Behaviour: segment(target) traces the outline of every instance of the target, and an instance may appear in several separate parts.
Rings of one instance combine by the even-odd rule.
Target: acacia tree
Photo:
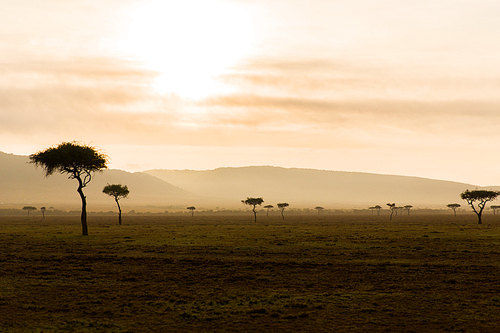
[[[397,208],[395,204],[396,203],[387,203],[387,207],[388,205],[391,211],[390,218],[390,220],[392,220],[392,217],[394,212]],[[397,216],[397,211],[396,214]]]
[[[318,206],[313,209],[316,209],[318,211],[318,215],[320,215],[320,213],[323,209],[324,211],[324,207]]]
[[[272,205],[267,205],[263,207],[267,209],[266,216],[267,218],[268,216],[270,208],[271,210],[274,206]]]
[[[44,215],[46,208],[47,207],[41,207],[40,209],[41,213],[42,211],[43,219],[45,219],[45,215]]]
[[[461,207],[461,205],[457,203],[451,203],[453,204],[448,204],[447,207],[452,209],[454,213],[455,217],[456,215],[456,209],[460,207]]]
[[[500,209],[500,206],[496,205],[492,205],[491,208],[493,210],[493,214],[496,215],[498,210]]]
[[[21,209],[24,210],[26,210],[28,212],[28,216],[30,216],[30,211],[32,211],[36,210],[36,207],[30,206],[25,206]]]
[[[193,206],[188,206],[190,207],[185,208],[191,211],[192,217],[194,216],[194,210],[197,209]]]
[[[382,207],[380,205],[377,205],[373,207],[377,210],[377,215],[378,217],[380,215],[380,211]]]
[[[120,206],[119,201],[121,198],[125,198],[128,196],[129,192],[127,185],[115,184],[108,184],[104,187],[102,192],[108,195],[113,197],[118,207],[119,215],[119,225],[123,224],[122,223],[122,211]]]
[[[460,197],[468,203],[471,207],[478,217],[478,224],[482,224],[482,213],[487,203],[487,202],[491,201],[495,199],[500,195],[500,191],[476,190],[471,191],[467,190],[460,194]],[[473,204],[477,201],[477,207]]]
[[[406,205],[403,207],[406,211],[407,210],[408,215],[410,215],[410,209],[414,206],[410,205]]]
[[[278,203],[277,205],[280,210],[281,208],[281,214],[283,220],[284,218],[284,212],[285,208],[289,206],[289,204],[287,203]]]
[[[87,204],[86,198],[84,194],[83,189],[91,180],[94,172],[106,169],[108,160],[106,155],[100,152],[95,148],[84,144],[80,144],[76,142],[64,142],[58,145],[36,153],[29,156],[31,163],[38,167],[39,166],[43,168],[47,177],[51,175],[56,171],[62,174],[67,174],[69,179],[76,179],[78,183],[77,191],[80,196],[82,203],[81,221],[82,227],[82,235],[88,235],[87,216],[86,208]]]
[[[256,223],[256,219],[257,213],[255,209],[256,207],[256,205],[261,205],[264,201],[261,197],[257,198],[246,197],[248,198],[245,200],[241,200],[241,202],[247,205],[253,206],[252,210],[254,215],[254,220]]]

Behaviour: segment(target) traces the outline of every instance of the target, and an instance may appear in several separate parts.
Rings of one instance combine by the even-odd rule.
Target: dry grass
[[[455,216],[414,216],[400,216],[389,222],[388,217],[366,216],[291,216],[284,220],[263,217],[255,224],[251,215],[238,217],[124,217],[124,225],[117,226],[117,217],[90,217],[88,237],[81,237],[78,217],[49,217],[43,221],[36,217],[1,217],[0,226],[0,332],[263,332],[267,331],[382,332],[497,332],[500,319],[500,221],[491,216],[479,227],[473,215]]]

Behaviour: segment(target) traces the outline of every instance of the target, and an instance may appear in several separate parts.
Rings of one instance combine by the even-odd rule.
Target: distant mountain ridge
[[[321,205],[327,207],[353,206],[384,205],[389,202],[394,202],[398,205],[410,204],[414,206],[435,207],[442,207],[448,203],[461,201],[459,194],[466,189],[473,189],[478,187],[469,184],[415,177],[387,175],[354,172],[334,171],[266,166],[251,166],[249,167],[225,168],[204,171],[184,170],[148,170],[144,172],[159,178],[194,193],[218,198],[222,200],[231,198],[235,200],[253,196],[263,197],[266,203],[288,202],[292,205],[311,206]]]
[[[230,209],[239,208],[246,209],[240,202],[247,197],[263,197],[265,204],[275,205],[279,202],[288,202],[291,208],[313,208],[318,205],[327,208],[366,208],[377,204],[384,207],[387,202],[395,202],[398,206],[407,204],[423,208],[445,208],[446,204],[456,202],[465,205],[458,195],[466,189],[482,188],[471,184],[414,177],[351,172],[264,166],[251,166],[247,167],[230,167],[199,171],[193,170],[151,170],[133,173],[112,169],[96,174],[84,191],[87,196],[90,210],[115,209],[115,202],[101,191],[107,183],[117,183],[127,185],[131,191],[129,197],[123,201],[123,208],[142,206],[166,207],[171,206],[185,207],[194,205],[198,208],[207,209],[226,208]],[[21,156],[0,152],[0,208],[4,205],[39,205],[49,206],[69,205],[77,209],[80,205],[80,200],[76,191],[76,181],[67,179],[67,175],[55,174],[45,178],[43,170],[30,164],[28,156]],[[488,187],[488,189],[498,189],[498,187]]]
[[[14,204],[24,205],[29,204],[51,206],[57,207],[61,205],[68,205],[76,208],[80,207],[80,199],[76,191],[77,185],[76,180],[68,180],[68,176],[55,173],[49,177],[45,177],[43,170],[29,163],[29,157],[10,154],[0,152],[0,203],[5,205]],[[102,193],[102,190],[107,183],[127,185],[130,190],[129,198],[123,199],[122,204],[125,210],[128,206],[167,205],[183,204],[198,198],[198,196],[168,183],[155,177],[141,172],[131,173],[120,170],[109,169],[95,174],[92,180],[84,190],[88,200],[90,210],[100,208],[113,209],[116,205],[113,199]]]

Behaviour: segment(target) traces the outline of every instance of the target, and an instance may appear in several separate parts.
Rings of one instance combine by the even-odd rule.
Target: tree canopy
[[[283,220],[284,218],[284,209],[289,206],[289,204],[285,202],[286,203],[278,203],[277,205],[280,210],[281,208],[281,214]]]
[[[468,203],[471,207],[478,217],[478,224],[482,224],[482,213],[487,203],[487,202],[491,201],[495,199],[500,195],[500,191],[482,190],[475,190],[471,191],[467,190],[460,194],[460,197]],[[474,205],[477,201],[477,207]]]
[[[114,197],[116,203],[118,207],[119,213],[119,225],[123,224],[122,223],[122,213],[119,201],[122,198],[126,198],[130,192],[127,186],[128,185],[114,184],[108,184],[104,187],[102,192],[110,196]]]
[[[256,223],[256,219],[257,213],[255,209],[257,205],[261,205],[264,201],[261,197],[255,198],[251,197],[247,197],[247,199],[245,200],[241,200],[241,202],[247,205],[253,206],[252,210],[254,215],[254,220]]]
[[[76,179],[78,182],[77,192],[79,193],[82,203],[81,224],[82,222],[82,235],[88,235],[87,218],[86,208],[87,204],[86,198],[83,192],[83,188],[91,181],[93,172],[101,171],[107,168],[108,159],[106,155],[100,152],[96,148],[75,142],[64,142],[56,146],[45,149],[29,156],[30,160],[37,168],[39,166],[43,168],[47,177],[56,172],[67,174],[69,179]]]

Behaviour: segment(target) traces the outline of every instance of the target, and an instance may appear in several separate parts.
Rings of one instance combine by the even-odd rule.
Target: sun
[[[186,0],[178,1],[160,0],[138,1],[128,10],[128,17],[125,23],[125,37],[119,43],[118,48],[132,58],[140,62],[143,67],[158,73],[154,86],[159,93],[174,93],[184,97],[199,99],[228,89],[215,79],[222,74],[251,52],[254,38],[253,34],[252,13],[246,8],[226,1]]]

